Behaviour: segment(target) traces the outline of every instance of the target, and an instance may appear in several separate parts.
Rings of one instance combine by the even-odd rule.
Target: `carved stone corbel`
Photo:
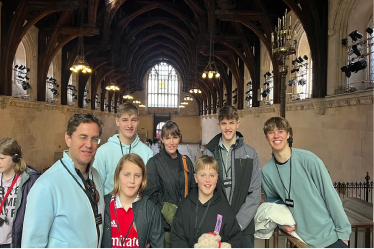
[[[259,111],[259,107],[253,107],[252,109],[252,113],[253,113],[255,117],[259,117],[260,112]]]
[[[324,101],[321,99],[312,99],[313,107],[314,105],[314,110],[316,114],[323,115],[325,114],[325,110]]]
[[[276,115],[280,115],[280,104],[273,104],[274,111],[278,114]]]
[[[1,99],[1,108],[4,109],[8,106],[6,105],[9,105],[10,102],[13,98],[13,96],[2,96]]]

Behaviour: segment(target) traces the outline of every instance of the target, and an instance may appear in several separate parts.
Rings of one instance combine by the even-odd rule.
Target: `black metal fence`
[[[369,182],[370,178],[369,174],[367,171],[365,178],[366,182],[345,182],[347,183],[341,182],[336,182],[333,184],[339,195],[340,196],[344,199],[346,197],[353,197],[361,199],[368,202],[373,203],[373,193],[372,195],[373,187],[373,181]]]

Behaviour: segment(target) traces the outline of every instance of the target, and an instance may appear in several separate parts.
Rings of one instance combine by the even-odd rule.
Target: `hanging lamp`
[[[80,26],[78,42],[78,48],[77,55],[72,66],[70,68],[71,71],[77,73],[81,71],[83,73],[91,73],[92,71],[88,63],[85,59],[84,51],[84,47],[83,36],[84,38],[83,31],[84,9],[83,4],[82,3],[80,14],[81,19],[80,20]]]

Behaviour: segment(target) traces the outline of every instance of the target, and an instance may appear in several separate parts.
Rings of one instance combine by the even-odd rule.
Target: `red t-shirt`
[[[135,228],[135,223],[133,223],[126,239],[124,239],[134,218],[133,210],[131,206],[126,213],[125,209],[124,209],[119,201],[116,201],[116,196],[113,196],[110,204],[111,232],[112,248],[139,248],[138,238],[138,234]],[[116,206],[117,220],[116,218],[114,210]],[[118,230],[117,224],[120,226]],[[119,235],[119,229],[121,233]]]

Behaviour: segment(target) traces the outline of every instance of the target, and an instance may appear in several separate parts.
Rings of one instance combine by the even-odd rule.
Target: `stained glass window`
[[[178,78],[175,69],[170,65],[163,62],[154,66],[151,70],[148,77],[148,107],[164,107],[177,108],[178,104]]]

